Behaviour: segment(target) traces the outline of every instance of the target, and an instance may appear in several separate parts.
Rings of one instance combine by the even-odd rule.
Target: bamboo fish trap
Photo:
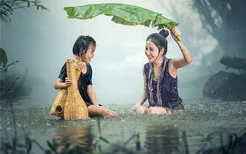
[[[64,120],[69,120],[86,119],[89,117],[88,110],[86,105],[79,92],[78,87],[78,81],[83,65],[82,63],[77,63],[77,67],[75,69],[75,64],[74,60],[70,59],[67,59],[66,64],[67,70],[67,74],[68,78],[72,81],[72,85],[66,89],[59,90],[59,92],[58,92],[51,108],[51,115],[59,116],[60,117],[64,117]]]
[[[67,89],[62,89],[60,90],[59,90],[56,96],[52,106],[51,109],[50,114],[55,116],[62,117],[64,116],[64,105],[66,101],[67,97]]]

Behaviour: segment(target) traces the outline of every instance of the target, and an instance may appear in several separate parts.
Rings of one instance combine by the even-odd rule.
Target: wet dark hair
[[[96,41],[90,36],[84,36],[82,35],[78,37],[73,46],[73,50],[72,50],[74,55],[78,55],[82,54],[83,51],[86,51],[83,54],[87,52],[88,49],[90,44],[93,44],[91,45],[96,46]]]
[[[167,42],[166,38],[169,34],[169,31],[164,29],[163,29],[158,33],[154,33],[148,36],[146,40],[146,41],[150,40],[156,45],[159,50],[160,51],[163,47],[164,49],[164,56],[167,52]]]

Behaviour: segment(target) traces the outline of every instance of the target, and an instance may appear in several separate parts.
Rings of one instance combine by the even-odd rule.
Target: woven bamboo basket
[[[64,107],[64,120],[70,120],[85,119],[89,118],[88,110],[86,105],[79,92],[78,87],[78,79],[81,73],[83,63],[77,63],[77,66],[75,70],[75,64],[74,60],[70,59],[67,59],[66,63],[67,69],[67,74],[69,79],[71,79],[72,83],[72,85],[71,86],[67,88],[68,93],[66,101]]]
[[[50,114],[55,116],[62,117],[63,117],[64,113],[64,107],[67,97],[67,89],[62,89],[60,90],[59,90],[56,96],[52,106],[51,109]]]
[[[68,59],[66,62],[67,72],[68,78],[72,80],[72,85],[66,89],[59,90],[56,96],[52,106],[51,109],[50,114],[55,116],[64,117],[64,120],[68,120],[85,119],[89,117],[88,111],[87,107],[78,90],[78,84],[77,84],[79,77],[81,73],[82,66],[83,64],[82,63],[78,63],[75,68],[75,63],[73,59]]]

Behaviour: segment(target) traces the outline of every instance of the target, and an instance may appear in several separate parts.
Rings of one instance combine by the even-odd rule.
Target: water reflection
[[[146,154],[159,154],[180,153],[184,153],[191,154],[189,153],[204,154],[225,154],[223,153],[232,154],[232,153],[245,154],[246,152],[246,128],[239,132],[232,131],[232,132],[226,129],[219,129],[204,135],[199,135],[195,133],[184,131],[179,132],[173,125],[165,126],[157,125],[159,126],[152,126],[147,129],[146,134],[145,149],[146,147]]]
[[[212,153],[221,154],[245,154],[246,152],[246,146],[245,148],[246,142],[246,129],[241,130],[243,131],[237,133],[235,132],[230,132],[226,130],[216,131],[209,134],[205,140],[206,142],[201,149],[196,153],[209,154],[214,154]]]
[[[92,127],[91,125],[84,125],[82,126],[75,126],[63,127],[59,127],[56,131],[55,136],[54,138],[57,143],[59,152],[60,151],[64,151],[66,149],[71,148],[71,144],[73,146],[74,150],[78,151],[82,150],[83,151],[91,152],[95,146],[95,135],[93,134]]]
[[[145,144],[146,150],[146,154],[169,154],[173,152],[175,153],[179,153],[180,152],[179,148],[181,144],[180,143],[179,139],[180,139],[178,130],[176,129],[175,128],[173,125],[165,126],[157,125],[159,126],[152,126],[147,129],[146,134],[146,139]]]

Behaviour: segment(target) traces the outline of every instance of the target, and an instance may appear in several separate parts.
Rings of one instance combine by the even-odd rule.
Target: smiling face
[[[87,63],[89,63],[94,56],[94,53],[96,49],[96,46],[94,44],[90,43],[88,48],[87,52],[81,55],[82,60]]]
[[[145,49],[145,53],[150,63],[151,62],[153,63],[158,57],[162,56],[163,52],[163,50],[162,52],[163,48],[160,52],[157,46],[150,40],[147,40],[146,43]]]

